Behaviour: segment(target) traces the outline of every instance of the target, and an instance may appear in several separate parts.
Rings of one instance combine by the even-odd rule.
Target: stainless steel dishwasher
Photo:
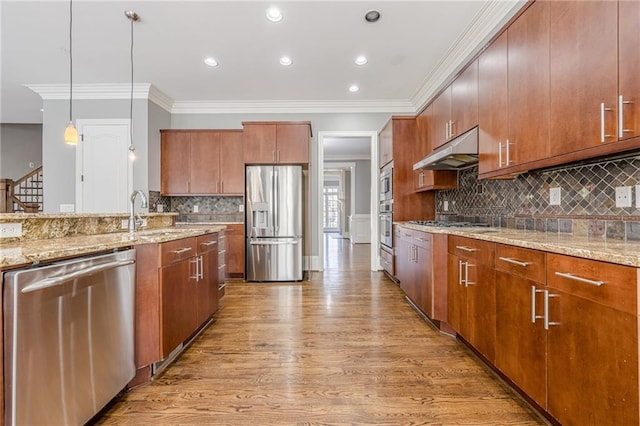
[[[124,251],[75,259],[43,266],[6,272],[3,277],[4,319],[5,425],[82,425],[88,421],[125,387],[135,374],[134,355],[134,314],[135,250]]]

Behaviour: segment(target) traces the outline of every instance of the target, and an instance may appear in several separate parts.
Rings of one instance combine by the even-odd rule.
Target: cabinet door
[[[414,279],[416,287],[416,296],[418,299],[416,302],[423,312],[431,318],[434,316],[433,279],[433,266],[432,251],[420,246],[416,246],[416,260],[414,264]]]
[[[276,159],[278,163],[289,164],[309,164],[309,134],[310,130],[308,124],[277,124],[276,129],[276,138],[277,142],[276,151]]]
[[[195,256],[161,268],[162,310],[161,316],[162,330],[162,354],[163,358],[170,354],[178,345],[188,338],[195,328],[194,295],[193,291],[195,278]]]
[[[625,139],[640,136],[640,77],[640,54],[638,54],[638,46],[640,46],[640,1],[620,1],[618,5],[619,9],[619,94],[622,98],[621,120],[623,125],[618,134],[618,139]]]
[[[235,224],[227,226],[225,233],[226,253],[226,270],[227,276],[239,278],[243,276],[245,263],[245,247],[244,224]]]
[[[218,309],[218,253],[216,249],[202,254],[200,264],[202,269],[200,278],[198,280],[196,286],[197,321],[196,322],[199,326],[209,319]]]
[[[191,134],[190,155],[190,193],[207,195],[220,193],[220,174],[219,161],[220,153],[219,136],[218,132],[194,132]]]
[[[276,162],[276,124],[259,124],[245,123],[243,133],[243,151],[244,163],[249,164],[272,164]]]
[[[550,132],[553,142],[550,147],[551,156],[581,150],[617,140],[617,85],[618,51],[617,46],[618,30],[618,1],[558,1],[549,3],[550,16]]]
[[[550,288],[549,319],[551,323],[548,334],[548,412],[563,424],[570,425],[635,425],[639,424],[638,409],[638,317],[595,302]]]
[[[476,60],[469,65],[454,81],[451,86],[451,113],[450,138],[453,138],[462,134],[469,130],[478,124],[478,61]]]
[[[509,129],[508,125],[507,44],[507,31],[500,36],[479,56],[479,175],[495,171],[501,168],[504,161],[502,149],[507,142]]]
[[[449,139],[449,131],[451,112],[451,87],[447,87],[433,102],[433,125],[431,129],[431,137],[432,149],[436,149],[443,144]]]
[[[412,245],[406,240],[399,237],[396,241],[396,247],[394,248],[396,271],[395,275],[399,282],[401,288],[408,296],[413,293],[412,274]],[[399,229],[395,232],[401,232]]]
[[[244,171],[243,148],[243,136],[242,132],[234,131],[219,133],[220,156],[220,193],[225,194],[244,194]]]
[[[184,194],[189,194],[190,166],[190,133],[186,132],[161,132],[161,191],[163,195]]]
[[[447,298],[447,321],[450,326],[459,333],[464,336],[468,334],[466,328],[466,307],[467,303],[465,287],[462,281],[463,260],[457,256],[450,254],[448,256],[448,275]]]
[[[467,305],[466,320],[467,324],[461,328],[467,334],[461,334],[481,353],[491,362],[495,363],[495,325],[496,321],[495,288],[495,272],[493,268],[479,264],[473,260],[467,259],[464,266]]]
[[[391,119],[379,133],[379,167],[381,168],[391,161],[393,158],[393,122]]]
[[[549,129],[549,1],[539,1],[532,4],[508,29],[508,100],[509,136],[505,161],[506,165],[520,164],[549,157]],[[562,139],[556,141],[562,144]]]
[[[546,333],[543,327],[543,287],[532,281],[500,271],[496,271],[496,338],[495,365],[528,395],[542,407],[546,408],[547,403],[546,382],[547,375],[546,366],[546,350],[547,346]],[[533,323],[532,318],[534,314],[539,317]],[[535,313],[531,311],[535,306]],[[536,303],[532,300],[534,296]]]

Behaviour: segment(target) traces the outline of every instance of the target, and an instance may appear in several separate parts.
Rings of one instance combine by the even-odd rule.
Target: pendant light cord
[[[130,18],[131,32],[130,56],[131,72],[131,79],[130,102],[130,143],[129,150],[134,152],[135,148],[133,145],[133,118],[132,120],[133,112],[133,106],[134,84],[134,20]]]
[[[69,122],[72,123],[72,106],[73,92],[72,88],[73,76],[73,66],[72,43],[72,34],[73,12],[73,0],[70,0],[69,5],[69,14],[70,18],[69,23],[69,46],[70,68],[70,95],[69,118]]]

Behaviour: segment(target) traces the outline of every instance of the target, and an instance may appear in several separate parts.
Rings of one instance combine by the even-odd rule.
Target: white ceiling
[[[249,112],[251,105],[305,105],[308,111],[322,107],[335,110],[409,112],[419,109],[452,72],[477,50],[492,33],[522,5],[523,0],[465,1],[237,1],[118,1],[74,0],[73,56],[74,88],[107,83],[126,85],[130,84],[130,23],[123,12],[133,8],[142,18],[134,27],[135,83],[150,83],[171,100],[173,111],[204,111],[214,105],[220,110],[240,105]],[[24,85],[69,85],[68,1],[1,0],[0,4],[1,34],[1,123],[42,122],[42,98]],[[266,21],[265,10],[273,3],[281,8],[285,18],[277,24]],[[383,17],[375,24],[364,22],[364,13],[371,9],[378,9]],[[214,56],[221,63],[216,69],[202,63],[205,56]],[[285,69],[278,62],[281,55],[291,56],[293,65]],[[367,66],[356,66],[353,61],[361,53],[369,58]],[[358,84],[362,90],[354,94],[347,90],[351,84]]]

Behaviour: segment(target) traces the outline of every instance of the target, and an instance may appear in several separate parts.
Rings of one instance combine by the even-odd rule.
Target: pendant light
[[[69,112],[69,123],[65,129],[64,134],[64,143],[71,145],[77,145],[78,141],[78,132],[73,123],[72,118],[72,98],[73,91],[72,87],[73,77],[73,69],[72,46],[72,31],[73,13],[72,15],[73,7],[73,0],[69,0],[69,48],[70,70],[70,84],[69,91],[70,89]]]
[[[135,160],[135,147],[133,144],[133,110],[134,88],[134,63],[133,59],[134,43],[134,22],[139,21],[140,17],[134,10],[128,10],[123,13],[130,21],[131,26],[130,29],[131,38],[130,51],[131,79],[130,102],[130,143],[128,148],[129,150],[129,157],[132,161]]]

